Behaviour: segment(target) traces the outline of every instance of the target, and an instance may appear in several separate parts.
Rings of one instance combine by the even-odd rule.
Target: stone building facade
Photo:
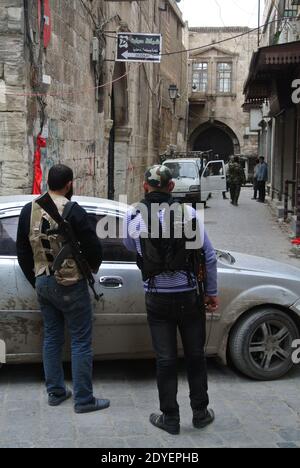
[[[182,20],[181,12],[175,2],[163,5],[167,8],[167,11],[161,10],[160,21],[160,29],[163,33],[163,45],[165,54],[171,53],[171,55],[164,55],[161,63],[160,74],[162,94],[161,109],[161,125],[160,154],[170,150],[170,145],[177,151],[182,152],[186,151],[187,147],[188,125],[187,110],[188,112],[188,96],[187,92],[188,84],[188,53],[184,51],[187,44],[186,36],[187,32],[187,25]],[[170,100],[168,89],[170,85],[176,85],[178,90],[178,97],[174,105]],[[179,54],[173,54],[174,51],[179,51]]]
[[[249,32],[249,28],[237,27],[226,27],[222,28],[210,27],[195,27],[189,29],[189,49],[193,49],[189,54],[189,99],[190,103],[189,120],[189,137],[188,142],[189,150],[211,150],[226,160],[230,154],[241,154],[251,156],[257,156],[257,133],[250,130],[250,117],[248,112],[244,112],[242,106],[244,102],[243,93],[243,86],[247,75],[252,54],[257,44],[257,34]],[[238,39],[232,38],[240,34]]]
[[[175,0],[123,1],[88,0],[1,0],[0,11],[0,195],[8,194],[31,193],[34,173],[33,164],[37,136],[42,133],[47,145],[42,151],[43,190],[45,189],[48,170],[54,164],[59,162],[71,165],[75,174],[75,193],[117,199],[120,194],[127,194],[130,202],[140,198],[142,179],[146,166],[158,161],[160,153],[165,152],[170,144],[184,147],[186,137],[187,97],[185,92],[178,101],[175,115],[167,91],[169,84],[175,80],[179,89],[185,89],[187,82],[187,68],[179,61],[163,56],[161,64],[115,62],[116,32],[129,32],[162,33],[164,53],[172,49],[183,50],[184,24]],[[48,43],[49,31],[52,37]]]

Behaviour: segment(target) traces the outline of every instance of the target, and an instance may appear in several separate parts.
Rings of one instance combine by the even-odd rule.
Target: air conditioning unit
[[[289,20],[288,31],[288,38],[287,42],[291,42],[298,41],[300,40],[300,20],[299,18],[296,18]]]
[[[250,132],[259,131],[261,128],[259,124],[261,122],[262,118],[262,111],[259,107],[259,109],[253,108],[254,109],[250,109]]]
[[[287,18],[281,22],[281,30],[280,34],[278,38],[278,44],[282,44],[291,42],[298,41],[300,40],[300,18]]]

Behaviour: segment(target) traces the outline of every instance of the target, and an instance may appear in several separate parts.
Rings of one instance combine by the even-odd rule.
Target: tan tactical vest
[[[62,247],[62,238],[58,235],[52,235],[48,236],[41,232],[43,219],[48,221],[51,230],[56,229],[57,225],[53,219],[36,203],[33,200],[32,205],[31,221],[30,230],[30,237],[29,237],[33,252],[35,272],[35,277],[45,274],[50,277],[52,264],[47,258],[47,253],[51,255],[54,260]],[[54,275],[58,283],[65,286],[69,286],[77,283],[82,277],[76,263],[72,258],[69,258],[64,261],[60,270],[56,271]],[[60,196],[52,196],[60,214],[62,215],[65,206],[68,202],[67,198]],[[45,248],[42,243],[43,240],[47,240],[50,244],[50,249]]]

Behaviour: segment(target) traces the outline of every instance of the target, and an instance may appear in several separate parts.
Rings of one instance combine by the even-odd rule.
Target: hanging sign
[[[131,62],[149,62],[160,63],[161,59],[162,39],[161,34],[133,33],[117,33],[117,48],[116,61]]]

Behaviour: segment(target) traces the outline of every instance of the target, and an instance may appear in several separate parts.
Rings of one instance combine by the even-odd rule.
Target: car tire
[[[240,372],[249,377],[256,380],[267,381],[279,379],[283,376],[294,366],[291,357],[293,350],[291,345],[293,341],[299,338],[299,331],[295,323],[292,318],[282,311],[269,307],[267,308],[258,310],[243,318],[236,324],[231,334],[229,342],[229,351],[231,362]]]

